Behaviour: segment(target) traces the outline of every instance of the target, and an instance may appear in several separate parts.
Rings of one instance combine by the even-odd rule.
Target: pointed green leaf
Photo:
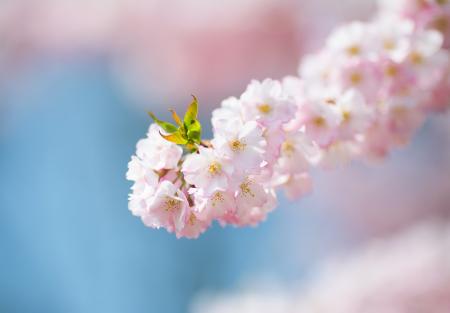
[[[186,126],[188,126],[194,122],[192,121],[196,121],[198,112],[198,101],[196,97],[195,96],[191,96],[193,97],[193,100],[190,105],[189,105],[184,117],[184,122]]]
[[[182,122],[180,118],[176,112],[175,110],[171,109],[168,110],[172,113],[173,120],[174,119],[177,124],[177,125],[182,126]]]
[[[195,120],[189,127],[187,131],[187,133],[188,139],[196,143],[200,143],[201,139],[201,129],[202,131],[201,125],[198,120]]]
[[[171,142],[176,144],[185,145],[188,141],[182,137],[178,130],[177,132],[171,133],[173,134],[165,135],[161,134],[162,137],[167,140]]]
[[[174,125],[170,123],[159,120],[152,112],[148,112],[149,116],[165,131],[171,134],[172,133],[176,132],[178,128]]]

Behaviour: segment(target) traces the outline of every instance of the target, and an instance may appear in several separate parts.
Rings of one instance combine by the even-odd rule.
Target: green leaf
[[[187,132],[188,139],[196,143],[200,143],[201,139],[201,132],[202,130],[200,122],[198,120],[194,120],[192,124],[190,124],[188,129]]]
[[[188,141],[184,138],[182,136],[179,131],[177,131],[171,134],[167,135],[165,135],[161,134],[162,137],[167,140],[176,144],[184,145],[187,144]]]
[[[193,122],[197,120],[198,108],[198,101],[196,97],[195,96],[191,96],[193,97],[193,100],[190,105],[189,105],[184,117],[184,124],[187,126],[191,125]]]
[[[149,115],[162,129],[170,134],[175,132],[179,129],[174,125],[172,124],[158,119],[152,112],[148,112]]]
[[[182,122],[180,118],[176,112],[175,110],[171,109],[168,110],[172,113],[173,120],[174,119],[177,124],[177,125],[182,126]]]

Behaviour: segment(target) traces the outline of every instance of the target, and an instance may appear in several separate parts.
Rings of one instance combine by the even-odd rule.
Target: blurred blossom
[[[342,23],[357,20],[365,20],[372,16],[375,9],[376,0],[346,0],[342,1],[326,0],[303,1],[299,0],[299,8],[302,18],[300,22],[303,28],[308,29],[307,35],[305,34],[307,40],[303,44],[304,49],[311,53],[323,45],[323,40],[330,32],[334,28]]]
[[[123,82],[137,102],[145,102],[155,98],[175,105],[193,93],[201,96],[205,104],[218,103],[220,99],[241,89],[244,84],[252,78],[277,77],[292,71],[296,66],[300,52],[301,29],[298,24],[300,10],[295,9],[293,0],[260,0],[230,1],[219,4],[209,1],[187,1],[169,2],[160,0],[144,1],[107,0],[92,2],[80,2],[53,0],[26,0],[0,3],[0,37],[3,43],[0,53],[0,66],[14,69],[40,55],[58,55],[97,54],[109,56],[118,79]]]
[[[343,169],[318,174],[316,189],[320,190],[322,197],[332,204],[327,210],[339,213],[346,225],[347,230],[357,238],[370,238],[375,236],[392,232],[426,218],[432,217],[441,218],[450,215],[450,197],[449,193],[450,179],[449,175],[450,169],[450,114],[433,117],[411,145],[393,154],[390,160],[381,164],[360,165],[355,164]]]
[[[202,296],[194,303],[192,313],[221,313],[236,312],[251,313],[255,312],[286,313],[291,312],[354,313],[401,313],[422,312],[445,313],[450,306],[450,224],[435,221],[417,226],[406,232],[389,239],[375,241],[356,253],[327,263],[313,281],[295,288],[283,289],[275,286],[264,291],[256,290],[245,290],[230,295]]]

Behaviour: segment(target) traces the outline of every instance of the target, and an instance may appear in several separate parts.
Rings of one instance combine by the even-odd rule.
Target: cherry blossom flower
[[[199,219],[207,221],[214,219],[219,219],[223,216],[233,214],[235,210],[236,206],[234,196],[229,191],[225,190],[215,190],[211,195],[205,195],[203,190],[201,189],[199,190],[191,190],[191,193],[194,194],[195,200],[195,211]]]
[[[140,158],[145,166],[149,167],[155,170],[168,169],[172,169],[176,168],[183,152],[182,148],[162,138],[160,134],[163,131],[156,124],[152,124],[150,127],[146,138],[138,141],[136,155]]]
[[[209,148],[199,147],[199,153],[188,155],[183,163],[182,171],[184,175],[184,179],[189,183],[196,186],[204,191],[206,195],[211,195],[216,190],[226,190],[228,186],[228,178],[232,173],[233,169],[231,164],[227,161],[218,157],[214,149]]]
[[[301,108],[301,115],[305,128],[305,133],[319,145],[325,147],[332,143],[337,135],[337,129],[343,118],[337,108],[333,103],[335,99],[312,99],[305,103]]]
[[[274,190],[266,188],[253,177],[246,177],[239,182],[236,195],[236,210],[235,215],[237,218],[236,224],[241,225],[255,225],[265,219],[267,213],[276,207],[276,198]]]
[[[170,230],[181,231],[185,226],[189,218],[189,205],[185,196],[175,185],[168,181],[162,181],[159,185],[154,195],[150,199],[148,205],[148,210],[147,214],[142,216],[143,222],[148,226],[156,228],[165,227]]]
[[[355,89],[349,89],[337,101],[336,105],[342,117],[340,126],[339,127],[340,137],[346,139],[351,139],[365,131],[370,125],[373,116],[372,109],[366,105],[364,97]]]
[[[272,181],[273,185],[278,187],[282,186],[286,196],[288,199],[293,200],[298,199],[298,198],[311,192],[312,190],[312,180],[308,172],[300,172],[302,173],[286,174],[279,173],[278,175],[274,175],[274,177]]]
[[[292,115],[295,111],[296,107],[293,100],[283,93],[283,89],[281,83],[278,81],[267,79],[262,82],[256,81],[252,81],[247,88],[247,90],[242,94],[240,99],[242,104],[242,108],[244,120],[255,120],[265,126],[275,127],[282,123],[288,122],[292,117]]]
[[[254,121],[250,121],[244,123],[236,119],[234,120],[230,120],[226,127],[217,132],[212,142],[213,147],[217,150],[217,154],[233,162],[235,168],[251,170],[260,168],[263,160],[263,149],[265,141],[263,137],[263,129]]]
[[[367,55],[370,51],[370,39],[372,36],[368,24],[360,22],[353,22],[351,23],[340,27],[333,31],[326,43],[326,47],[332,52],[335,57],[342,58],[358,58]]]
[[[240,100],[234,97],[230,97],[222,101],[220,108],[216,109],[212,112],[212,118],[211,120],[214,130],[219,131],[227,127],[228,122],[233,119],[242,120],[242,116],[241,109],[242,106]]]

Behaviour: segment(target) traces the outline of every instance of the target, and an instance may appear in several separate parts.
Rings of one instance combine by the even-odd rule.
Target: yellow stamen
[[[389,65],[385,70],[385,75],[389,77],[394,77],[398,74],[398,70],[396,66],[392,65]]]
[[[222,193],[223,192],[217,191],[219,192],[214,193],[211,198],[213,208],[214,207],[216,206],[218,202],[222,202],[224,201],[224,197]]]
[[[229,144],[230,147],[233,152],[236,152],[244,150],[246,146],[246,144],[236,139],[236,140],[231,141]]]
[[[259,112],[261,112],[261,113],[266,115],[269,114],[272,110],[272,106],[266,103],[259,105],[258,108]]]
[[[168,197],[166,197],[165,206],[165,211],[169,212],[173,212],[179,210],[181,207],[181,201]]]
[[[318,116],[314,118],[312,122],[313,122],[313,124],[317,127],[321,127],[325,126],[326,122],[324,118],[320,116]]]
[[[250,187],[250,184],[253,183],[249,180],[247,180],[240,184],[240,188],[243,195],[247,196],[250,195],[251,197],[255,197],[255,195],[252,191]]]
[[[350,75],[350,80],[353,85],[355,85],[359,84],[362,80],[363,78],[361,74],[357,72],[355,72]]]
[[[357,45],[352,45],[348,47],[346,51],[347,51],[347,53],[351,56],[356,56],[360,54],[361,50],[359,46]]]
[[[384,41],[383,44],[384,49],[389,51],[394,49],[396,46],[395,42],[392,40],[388,39]]]
[[[295,151],[295,147],[293,143],[290,141],[288,140],[283,143],[281,148],[284,153],[288,156],[292,156]]]
[[[418,52],[412,51],[414,52],[411,52],[409,57],[411,62],[415,65],[419,65],[423,63],[424,61],[423,55]]]
[[[221,173],[222,167],[220,163],[214,161],[214,162],[211,163],[208,168],[208,172],[212,175],[217,175]]]
[[[343,111],[342,114],[342,118],[344,123],[348,123],[350,121],[351,117],[351,113],[348,111]]]

